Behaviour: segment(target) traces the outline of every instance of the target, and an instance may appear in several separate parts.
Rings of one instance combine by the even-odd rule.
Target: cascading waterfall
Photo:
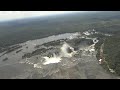
[[[43,63],[44,65],[52,63],[57,63],[61,61],[62,59],[62,57],[66,57],[69,58],[73,56],[75,53],[76,55],[76,51],[74,51],[74,47],[73,49],[69,44],[65,42],[60,49],[61,51],[60,50],[60,55],[59,56],[54,53],[53,52],[53,57],[47,57],[47,56],[42,58],[46,59],[45,60],[45,63]],[[68,52],[68,50],[69,50],[69,51]],[[70,51],[72,52],[69,52]]]

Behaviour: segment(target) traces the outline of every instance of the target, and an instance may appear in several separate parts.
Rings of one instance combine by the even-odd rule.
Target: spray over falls
[[[45,59],[45,63],[43,63],[44,65],[52,63],[57,63],[61,61],[62,59],[62,57],[66,57],[69,58],[76,54],[76,51],[74,51],[74,47],[73,49],[69,44],[65,42],[60,49],[60,55],[55,55],[57,54],[53,53],[53,57],[42,57]]]

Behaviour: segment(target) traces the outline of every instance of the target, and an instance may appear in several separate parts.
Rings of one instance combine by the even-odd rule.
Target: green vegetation
[[[7,51],[0,56],[0,57],[6,54],[18,49],[22,47],[23,46],[17,45],[13,45],[15,46],[8,47],[1,50],[1,52],[5,51]]]
[[[53,46],[60,45],[61,44],[61,40],[64,40],[62,39],[60,40],[52,41],[47,43],[41,44],[47,47],[49,46]]]
[[[27,53],[22,56],[22,59],[27,58],[29,58],[36,55],[41,55],[39,54],[44,53],[48,50],[44,48],[40,48],[42,49],[38,49],[34,51],[31,53]]]
[[[18,53],[24,49],[19,49],[21,50],[16,51],[16,53]]]
[[[113,31],[113,33],[118,33],[120,26],[120,12],[104,12],[94,13],[90,12],[92,13],[88,13],[80,15],[79,13],[71,15],[60,16],[56,17],[40,18],[35,19],[23,20],[14,21],[12,22],[0,23],[0,52],[1,52],[5,51],[2,49],[5,48],[11,45],[12,45],[24,42],[28,40],[40,39],[41,38],[49,36],[54,34],[55,35],[70,32],[80,32],[85,31],[89,29],[94,29],[103,32],[109,32]]]
[[[99,39],[99,41],[100,42],[96,43],[95,48],[97,52],[97,55],[96,56],[99,61],[100,57],[100,49],[101,45],[105,42],[104,41],[103,39]]]
[[[66,16],[46,18],[40,19],[39,18],[32,20],[21,20],[5,23],[0,23],[0,52],[7,51],[5,54],[15,50],[21,47],[22,46],[8,48],[11,45],[13,45],[24,42],[28,40],[31,40],[43,38],[51,35],[55,35],[64,33],[77,32],[82,32],[90,29],[94,29],[99,32],[111,34],[114,36],[108,37],[101,34],[95,34],[89,37],[98,37],[99,41],[95,46],[96,49],[98,53],[97,52],[97,57],[99,60],[100,56],[100,48],[103,43],[104,43],[104,47],[103,48],[104,52],[103,52],[105,60],[108,64],[111,69],[115,70],[116,74],[120,75],[120,12],[100,12],[98,13],[88,13],[80,15],[81,14],[66,15]],[[31,57],[32,55],[36,55],[46,51],[46,49],[43,50],[39,49],[35,51],[34,52],[25,54],[22,58]],[[53,46],[57,44],[59,45],[61,43],[58,41],[56,42],[52,42],[44,44],[46,46],[51,45]],[[104,62],[101,66],[106,67],[106,65]],[[76,45],[81,41],[79,41],[76,40]],[[36,46],[36,48],[39,48],[39,46]],[[19,51],[15,52],[18,53]],[[90,44],[92,43],[91,41]]]
[[[97,51],[97,55],[96,56],[98,60],[101,58],[100,51],[101,45],[104,44],[103,49],[103,58],[105,59],[103,63],[102,64],[103,68],[104,68],[108,71],[110,70],[108,69],[113,69],[117,75],[120,75],[120,48],[119,50],[120,46],[120,34],[119,33],[117,34],[112,35],[114,36],[100,38],[99,42],[95,45],[95,47]]]
[[[107,38],[104,43],[104,49],[103,47],[104,51],[105,59],[106,60],[108,64],[111,69],[115,70],[115,71],[119,76],[120,74],[120,36],[114,35],[114,36]]]

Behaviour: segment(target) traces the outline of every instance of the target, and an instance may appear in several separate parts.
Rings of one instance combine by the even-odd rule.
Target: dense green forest
[[[110,68],[114,70],[116,74],[120,75],[120,33],[119,35],[115,35],[106,39],[104,43],[104,49],[103,47],[104,53],[105,60],[107,61],[107,62]]]
[[[99,37],[99,41],[95,46],[95,47],[97,51],[97,55],[96,56],[98,60],[101,58],[102,55],[103,63],[100,65],[104,66],[102,67],[105,68],[108,72],[110,68],[111,69],[115,71],[114,73],[118,75],[120,75],[120,31],[116,34],[111,35],[113,36],[107,37],[108,36],[104,37]],[[101,56],[100,50],[102,45],[104,45],[103,48],[103,53]]]
[[[92,13],[79,14],[79,13],[68,15],[58,16],[54,16],[43,18],[27,19],[12,21],[1,23],[0,24],[0,48],[4,48],[8,46],[13,45],[15,44],[24,42],[28,40],[32,40],[41,38],[55,34],[67,33],[68,32],[84,31],[89,29],[93,29],[93,28],[99,31],[105,32],[109,32],[113,31],[113,33],[117,33],[119,31],[120,25],[119,26],[120,20],[120,12],[99,12],[95,13],[90,12]]]
[[[105,60],[108,64],[111,69],[115,70],[116,74],[120,75],[120,12],[90,12],[92,13],[79,14],[79,13],[68,15],[59,16],[55,16],[43,18],[26,19],[13,21],[8,22],[0,23],[0,52],[4,51],[8,46],[24,42],[28,40],[30,40],[39,39],[47,36],[65,33],[69,32],[80,32],[85,31],[90,29],[94,29],[99,32],[112,34],[112,36],[108,37],[98,34],[97,34],[91,37],[96,37],[96,35],[99,39],[99,42],[97,43],[95,47],[98,53],[97,52],[97,57],[99,60],[100,54],[99,49],[100,51],[100,47],[104,42],[104,49],[103,47],[104,52],[103,52]],[[9,52],[11,50],[10,48]],[[38,51],[34,52],[35,53]],[[6,58],[5,60],[7,60]]]

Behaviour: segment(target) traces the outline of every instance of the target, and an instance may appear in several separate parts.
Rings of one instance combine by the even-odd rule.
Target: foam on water
[[[47,56],[42,58],[46,59],[45,60],[45,63],[42,63],[45,65],[53,63],[57,63],[61,62],[63,56],[64,57],[70,58],[78,52],[73,50],[75,49],[68,44],[69,43],[64,42],[64,43],[60,49],[60,54],[58,57],[57,55],[53,53],[53,57],[47,57]],[[91,45],[85,48],[82,48],[86,51],[94,52],[95,50],[95,45],[98,41],[95,37],[93,40],[94,44]],[[70,49],[70,52],[68,52],[68,49]]]
[[[42,64],[45,65],[53,63],[58,63],[62,60],[61,59],[60,57],[50,57],[52,58],[46,57],[42,57],[45,59],[45,63]]]
[[[54,63],[58,63],[62,61],[64,57],[69,58],[73,57],[76,53],[77,55],[77,51],[75,51],[73,47],[71,47],[68,43],[64,42],[64,44],[58,49],[60,49],[59,54],[60,55],[58,55],[54,53],[51,53],[54,55],[52,57],[48,57],[47,55],[41,58],[45,59],[43,60],[45,61],[41,64],[46,65]],[[87,47],[83,48],[80,49],[82,49],[86,52],[87,51],[94,52],[95,50],[95,46],[94,48],[95,44],[99,41],[95,38],[85,38],[88,39],[92,39],[94,44],[91,45]],[[79,38],[76,36],[81,36],[82,37],[81,33],[77,32],[73,34],[68,34],[70,35],[66,36],[66,34],[64,35],[69,38],[66,39],[70,40],[75,38]],[[34,65],[34,68],[41,68],[41,65],[37,63],[38,64],[31,64]],[[40,45],[40,42],[34,43],[33,41],[32,43],[34,46],[38,44],[39,43]],[[55,38],[54,34],[53,37],[52,35],[50,39],[52,41],[51,39],[54,39]],[[59,35],[59,36],[63,37],[60,35]],[[42,40],[45,41],[47,40]],[[27,63],[30,64],[32,63]]]
[[[61,48],[61,55],[60,53],[61,57],[72,57],[74,53],[75,53],[74,48],[73,48],[68,44],[65,42]],[[71,54],[70,52],[69,54],[67,50],[68,48],[72,50]]]
[[[69,58],[73,56],[76,52],[74,50],[74,48],[73,48],[68,44],[65,42],[60,49],[61,51],[60,50],[60,55],[58,57],[57,55],[53,53],[53,57],[47,57],[47,56],[42,58],[46,59],[45,60],[45,62],[43,64],[45,65],[53,63],[59,63],[62,59],[62,57],[66,57]],[[69,48],[73,51],[70,53],[68,53],[67,48]]]

